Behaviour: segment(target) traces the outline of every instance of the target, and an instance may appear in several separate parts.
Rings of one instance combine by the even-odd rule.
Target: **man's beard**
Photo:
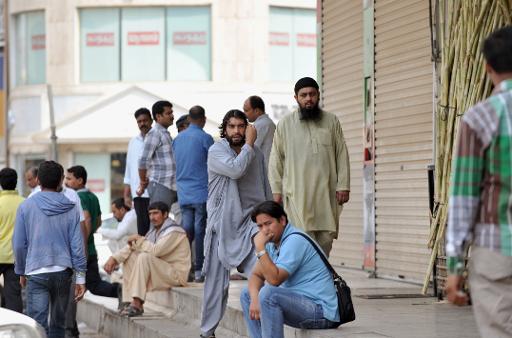
[[[303,120],[317,120],[320,118],[321,114],[318,103],[316,105],[311,108],[302,107],[299,103],[299,107],[300,119]]]
[[[226,140],[229,142],[230,146],[238,147],[239,146],[243,146],[245,143],[245,135],[242,135],[241,139],[236,141],[232,139],[234,138],[226,135]]]

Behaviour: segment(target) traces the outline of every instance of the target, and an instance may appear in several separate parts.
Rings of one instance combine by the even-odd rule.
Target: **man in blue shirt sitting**
[[[178,194],[178,201],[180,205],[182,214],[182,225],[186,232],[190,243],[195,240],[194,282],[200,282],[204,281],[201,275],[204,259],[204,240],[206,224],[206,203],[208,195],[208,181],[207,164],[208,150],[214,142],[212,137],[203,130],[204,126],[206,122],[205,111],[201,106],[193,106],[189,112],[189,119],[190,123],[188,128],[180,133],[173,142],[173,148],[176,164],[176,178]]]
[[[243,289],[241,296],[241,302],[250,337],[255,338],[265,337],[280,338],[284,337],[284,323],[290,326],[305,329],[327,329],[339,326],[339,318],[337,297],[332,276],[315,249],[302,235],[294,234],[302,231],[288,223],[287,216],[283,208],[278,204],[272,201],[266,201],[257,206],[252,213],[252,220],[257,223],[260,230],[253,239],[258,260],[250,278],[248,288]]]

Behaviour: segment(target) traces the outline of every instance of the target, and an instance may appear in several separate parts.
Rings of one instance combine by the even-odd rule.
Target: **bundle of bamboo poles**
[[[435,183],[435,193],[434,208],[431,219],[431,230],[428,245],[432,252],[423,287],[423,293],[426,293],[432,272],[435,267],[436,258],[444,253],[444,239],[447,220],[448,201],[452,156],[454,149],[460,119],[466,110],[476,103],[489,96],[492,90],[490,81],[486,78],[483,56],[481,52],[482,41],[492,32],[498,28],[510,24],[512,17],[512,0],[439,0],[437,4],[438,31],[441,53],[440,73],[435,120],[436,136]]]

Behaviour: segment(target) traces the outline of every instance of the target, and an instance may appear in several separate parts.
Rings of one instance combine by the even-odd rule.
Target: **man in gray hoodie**
[[[13,238],[13,249],[15,257],[15,273],[21,276],[20,281],[21,285],[27,287],[27,314],[43,326],[50,338],[64,337],[65,312],[68,301],[70,287],[74,269],[76,274],[75,301],[79,301],[85,293],[85,283],[86,261],[80,224],[80,217],[79,212],[74,203],[57,191],[63,180],[63,169],[61,165],[53,161],[45,161],[39,167],[38,177],[42,191],[24,201],[18,208]]]

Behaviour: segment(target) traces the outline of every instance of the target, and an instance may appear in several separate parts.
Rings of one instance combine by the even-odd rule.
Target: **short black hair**
[[[499,29],[490,34],[484,41],[482,47],[482,51],[485,59],[495,72],[500,73],[505,73],[512,72],[512,27],[510,25]]]
[[[38,174],[38,168],[35,166],[33,166],[26,170],[26,172],[30,172],[34,178],[36,178]]]
[[[139,109],[135,111],[134,115],[135,119],[142,115],[146,115],[151,119],[152,119],[151,112],[150,113],[149,109],[142,107],[144,108],[139,108]]]
[[[283,215],[288,223],[288,218],[286,213],[281,205],[273,201],[269,200],[270,201],[265,201],[257,205],[253,210],[251,214],[251,220],[256,223],[256,217],[261,214],[266,214],[275,219],[280,219]]]
[[[16,171],[14,169],[6,167],[1,170],[0,171],[0,186],[1,186],[3,190],[15,190],[16,188],[18,176]]]
[[[87,173],[86,169],[83,166],[79,165],[75,165],[77,166],[73,166],[67,169],[67,172],[73,174],[76,179],[80,179],[80,177],[83,181],[83,184],[86,185],[87,181]]]
[[[54,161],[44,161],[39,165],[38,172],[38,178],[41,188],[53,189],[56,190],[59,186],[61,184],[64,172],[63,166]]]
[[[261,97],[253,95],[248,98],[250,106],[253,109],[259,109],[263,112],[265,112],[265,106],[264,102]]]
[[[171,108],[174,106],[168,101],[158,101],[154,103],[152,107],[152,115],[154,120],[156,121],[156,116],[158,115],[162,115],[164,111],[164,108],[167,107]]]
[[[220,131],[220,137],[225,139],[226,135],[226,128],[228,123],[231,118],[235,118],[243,120],[245,123],[245,125],[248,125],[248,121],[247,117],[245,113],[237,109],[234,109],[227,112],[224,117],[222,123],[219,127]]]
[[[183,115],[179,117],[175,124],[177,129],[179,129],[183,126],[185,125],[189,126],[188,115]]]
[[[155,201],[148,206],[148,211],[153,210],[158,210],[162,212],[163,213],[169,213],[169,207],[165,202],[159,201]]]
[[[197,105],[190,108],[189,113],[190,120],[191,119],[196,121],[205,117],[205,109],[202,107],[198,105]]]
[[[124,202],[124,199],[122,198],[115,198],[117,199],[113,200],[111,204],[115,206],[118,210],[119,209],[123,208],[128,211],[130,210],[130,206],[129,208]]]

